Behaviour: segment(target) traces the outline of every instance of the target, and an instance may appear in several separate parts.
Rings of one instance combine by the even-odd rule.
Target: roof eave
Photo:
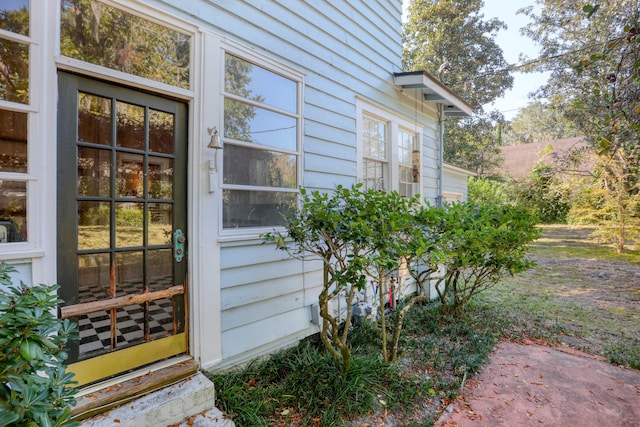
[[[444,113],[446,117],[466,117],[471,116],[473,112],[473,108],[457,94],[425,70],[418,71],[394,73],[394,84],[403,89],[422,89],[422,93],[425,100],[444,105],[443,106]]]

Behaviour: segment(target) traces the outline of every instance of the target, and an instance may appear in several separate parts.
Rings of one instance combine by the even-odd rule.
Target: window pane
[[[28,104],[29,100],[29,46],[22,43],[7,40],[0,38],[0,63],[2,66],[2,72],[0,72],[0,99],[19,103]]]
[[[28,36],[29,34],[29,0],[2,0],[2,4],[0,6],[0,29],[6,30],[15,33]]]
[[[5,172],[16,172],[27,173],[27,113],[9,111],[0,109],[0,171]]]
[[[233,184],[276,187],[297,188],[296,160],[297,156],[270,151],[247,148],[228,144],[224,152],[224,183]]]
[[[409,133],[400,131],[398,141],[398,155],[399,163],[403,165],[410,166],[412,165],[412,154],[415,148],[415,142],[414,144],[415,136]]]
[[[413,167],[400,166],[400,174],[399,191],[398,189],[399,194],[405,196],[409,197],[413,196],[413,187],[414,189],[413,181],[414,183],[413,174]]]
[[[88,142],[107,145],[111,145],[111,100],[106,98],[82,93],[78,93],[78,137],[79,141]]]
[[[189,89],[190,37],[165,27],[96,1],[88,0],[62,0],[61,5],[61,51],[63,55],[113,69],[182,88]]]
[[[363,126],[363,147],[365,156],[373,157],[381,159],[385,159],[387,155],[386,140],[386,124],[366,117],[365,116]]]
[[[259,227],[264,226],[284,225],[283,215],[286,216],[293,214],[296,208],[296,193],[260,191],[228,190],[223,190],[224,209],[223,220],[225,228]]]
[[[364,188],[366,189],[385,190],[384,164],[381,162],[368,160],[364,160],[364,174],[363,178]]]
[[[110,197],[111,193],[111,151],[84,147],[78,147],[78,190],[78,195],[87,196]]]
[[[121,152],[117,152],[116,174],[117,182],[116,197],[143,198],[144,171],[144,157],[141,155]]]
[[[149,156],[148,161],[149,197],[156,199],[173,199],[173,160],[167,158],[155,157]]]
[[[116,139],[116,145],[120,147],[143,150],[145,146],[145,130],[144,126],[145,116],[145,111],[144,107],[130,104],[118,101],[116,107],[117,112]]]
[[[297,97],[296,90],[297,84],[293,81],[237,57],[227,54],[226,56],[225,79],[225,90],[236,95],[259,102],[276,108],[294,113],[297,111],[296,101]]]
[[[110,236],[110,203],[106,202],[78,202],[78,250],[97,249],[107,249],[111,247]]]
[[[225,98],[224,105],[224,137],[281,149],[293,151],[297,150],[296,119],[244,103]]]
[[[173,144],[174,142],[174,115],[170,113],[166,113],[151,109],[149,111],[149,149],[155,152],[169,154],[173,154],[174,150]]]
[[[144,233],[143,220],[143,203],[132,203],[126,202],[124,203],[116,203],[116,247],[123,247],[142,246]]]
[[[27,240],[27,208],[26,204],[27,196],[27,182],[2,180],[0,182],[0,243],[19,242]]]

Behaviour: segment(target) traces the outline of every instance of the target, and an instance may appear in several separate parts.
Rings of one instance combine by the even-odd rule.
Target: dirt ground
[[[578,426],[584,427],[619,426],[640,426],[640,371],[614,366],[597,357],[568,348],[555,348],[530,343],[522,344],[505,342],[498,345],[484,369],[472,380],[468,382],[459,400],[448,408],[436,424],[440,427],[453,426],[463,427],[474,426]]]

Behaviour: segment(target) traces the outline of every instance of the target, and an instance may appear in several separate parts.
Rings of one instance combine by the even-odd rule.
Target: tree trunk
[[[382,347],[382,353],[384,362],[388,362],[386,335],[385,307],[384,298],[384,285],[383,287],[384,274],[379,271],[378,276],[379,303],[380,317],[381,333]]]

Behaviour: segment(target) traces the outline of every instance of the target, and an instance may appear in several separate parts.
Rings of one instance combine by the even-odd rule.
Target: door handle
[[[181,229],[177,229],[173,234],[174,256],[174,260],[178,263],[182,261],[184,257],[186,237]]]

